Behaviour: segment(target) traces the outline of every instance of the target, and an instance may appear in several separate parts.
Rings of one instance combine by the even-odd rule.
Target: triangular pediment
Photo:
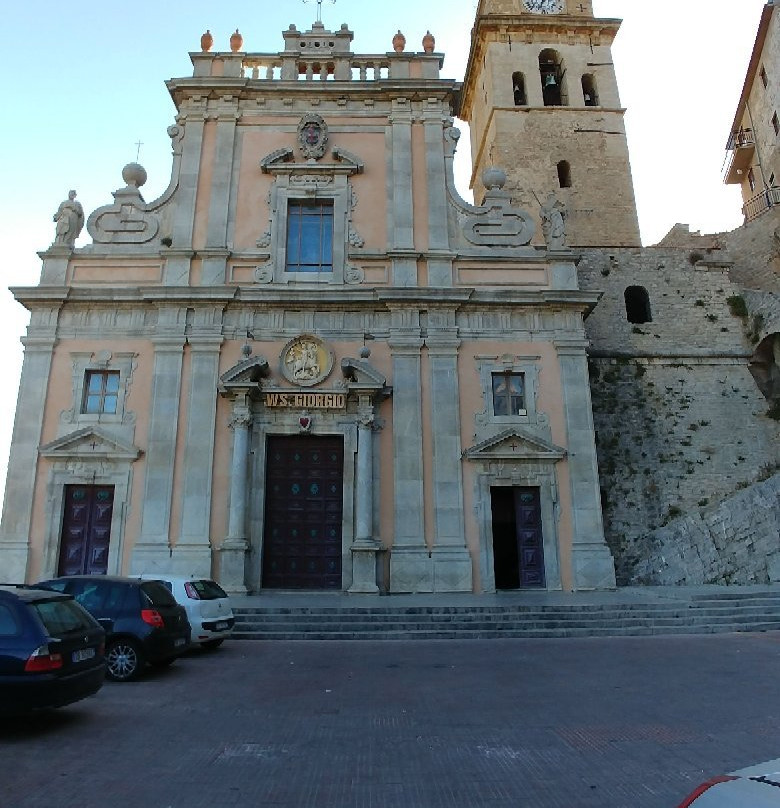
[[[552,462],[556,462],[566,457],[566,450],[556,445],[530,434],[519,428],[513,427],[487,439],[466,450],[463,454],[464,458],[471,460],[546,460]]]
[[[80,429],[44,445],[39,448],[41,456],[51,459],[104,459],[134,461],[142,454],[142,450],[135,446],[124,442],[96,427],[91,426]]]
[[[268,375],[269,367],[267,360],[260,356],[250,356],[250,357],[238,363],[223,374],[220,378],[220,390],[225,390],[237,387],[249,387],[256,386],[262,378]]]

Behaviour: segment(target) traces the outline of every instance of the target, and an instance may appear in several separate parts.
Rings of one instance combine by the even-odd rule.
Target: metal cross
[[[140,140],[134,144],[137,146],[137,155],[136,160],[138,161],[140,157],[140,150],[142,145],[145,145]]]
[[[322,23],[322,6],[323,0],[301,0],[305,3],[316,2],[317,4],[317,20],[316,18],[317,23]],[[335,4],[336,0],[329,0],[331,3]]]

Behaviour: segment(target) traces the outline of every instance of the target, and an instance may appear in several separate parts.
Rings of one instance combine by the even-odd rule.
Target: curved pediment
[[[482,461],[503,460],[517,461],[522,460],[546,460],[552,462],[556,462],[566,457],[567,453],[565,449],[526,432],[519,428],[513,427],[487,439],[464,451],[463,455],[465,459]]]
[[[251,356],[236,364],[220,377],[219,390],[224,392],[232,388],[256,386],[262,378],[269,375],[269,366],[267,360],[260,356]]]

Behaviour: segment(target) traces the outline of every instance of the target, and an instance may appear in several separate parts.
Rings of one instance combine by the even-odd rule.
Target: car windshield
[[[227,598],[227,594],[216,582],[209,580],[192,580],[187,583],[197,592],[199,599],[204,600]]]
[[[75,631],[82,631],[94,628],[94,624],[83,610],[71,600],[55,600],[53,601],[40,601],[32,604],[48,633],[52,636],[56,637],[65,635]]]
[[[176,601],[173,596],[163,584],[159,581],[145,581],[141,585],[142,596],[145,596],[151,606],[166,607],[177,606]]]

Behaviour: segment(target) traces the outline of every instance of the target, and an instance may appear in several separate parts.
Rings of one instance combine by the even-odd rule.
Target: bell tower
[[[552,192],[567,208],[567,245],[575,247],[641,246],[625,127],[611,50],[621,20],[594,18],[591,0],[479,0],[458,116],[470,123],[472,154],[472,186],[477,205],[485,197],[480,178],[484,169],[494,164],[508,172],[507,187],[515,205],[538,214],[541,204]]]

